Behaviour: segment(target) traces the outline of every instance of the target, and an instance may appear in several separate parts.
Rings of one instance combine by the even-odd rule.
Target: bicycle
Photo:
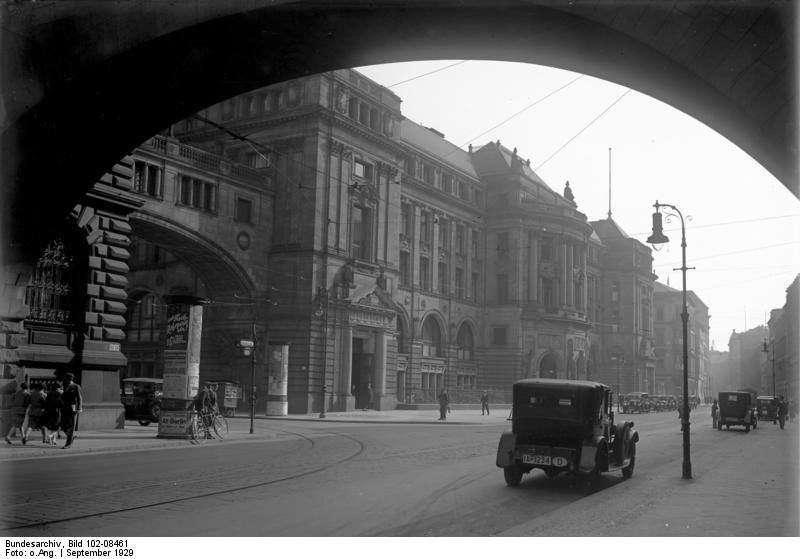
[[[205,440],[215,438],[211,433],[212,429],[217,438],[223,439],[229,432],[229,427],[227,421],[217,409],[195,412],[194,411],[190,433],[192,439],[201,442],[205,442]]]

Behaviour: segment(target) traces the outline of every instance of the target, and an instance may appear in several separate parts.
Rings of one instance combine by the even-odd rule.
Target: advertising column
[[[199,387],[199,373],[202,327],[202,305],[205,300],[191,296],[171,296],[165,298],[168,306],[167,314],[166,345],[164,352],[164,365],[162,406],[159,420],[158,437],[167,438],[186,438],[190,436],[193,402]]]
[[[288,415],[288,400],[287,396],[288,382],[288,374],[289,344],[270,343],[268,346],[268,372],[269,370],[266,412],[266,416],[284,416]]]

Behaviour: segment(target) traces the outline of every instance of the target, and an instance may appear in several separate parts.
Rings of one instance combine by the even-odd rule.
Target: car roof
[[[588,389],[609,388],[605,385],[597,382],[580,380],[553,379],[529,378],[531,379],[522,379],[515,382],[514,387],[544,388],[581,389]]]
[[[143,377],[127,377],[122,379],[122,382],[146,382],[159,383],[163,383],[163,378]]]

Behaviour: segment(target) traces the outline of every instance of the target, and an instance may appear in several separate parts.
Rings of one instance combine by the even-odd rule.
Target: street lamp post
[[[690,452],[689,392],[688,385],[688,322],[689,316],[687,304],[686,273],[688,269],[686,265],[686,242],[684,217],[678,208],[673,205],[660,203],[656,201],[654,205],[656,211],[652,216],[652,223],[653,231],[647,242],[654,245],[666,243],[670,240],[663,234],[662,225],[662,215],[659,210],[663,207],[670,209],[676,213],[667,213],[668,217],[677,215],[681,223],[682,266],[674,270],[682,270],[682,295],[683,295],[681,316],[683,325],[683,409],[681,417],[683,436],[683,452],[682,479],[692,479]]]
[[[620,412],[621,396],[621,367],[625,364],[625,360],[624,356],[617,355],[612,358],[617,362],[617,412]]]

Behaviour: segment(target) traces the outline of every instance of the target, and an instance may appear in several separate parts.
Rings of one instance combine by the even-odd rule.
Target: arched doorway
[[[541,359],[539,367],[539,378],[545,378],[554,379],[558,378],[558,362],[557,355],[553,352],[548,352]]]

